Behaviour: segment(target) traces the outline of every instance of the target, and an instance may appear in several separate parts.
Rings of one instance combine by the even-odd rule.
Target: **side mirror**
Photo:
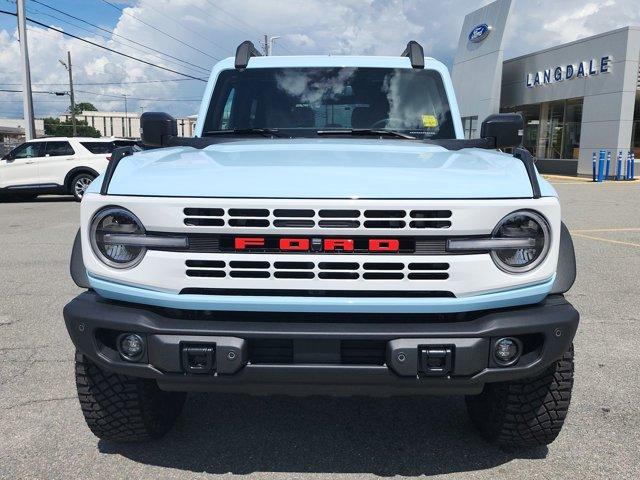
[[[141,138],[144,145],[151,147],[161,147],[166,145],[169,137],[176,137],[178,133],[177,122],[175,118],[168,114],[163,112],[146,112],[141,115],[140,122]]]
[[[495,148],[514,148],[521,145],[524,125],[523,119],[521,115],[508,113],[509,114],[494,114],[487,117],[483,122],[481,126],[481,138],[493,138],[495,141]]]

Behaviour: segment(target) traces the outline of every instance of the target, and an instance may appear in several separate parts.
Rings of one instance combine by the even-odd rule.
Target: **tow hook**
[[[421,348],[419,351],[419,364],[420,368],[419,375],[432,376],[445,376],[451,372],[452,364],[452,348],[435,348]]]
[[[182,366],[185,372],[192,373],[210,373],[214,371],[215,367],[215,346],[210,346],[202,345],[198,346],[194,345],[184,345],[181,350]]]

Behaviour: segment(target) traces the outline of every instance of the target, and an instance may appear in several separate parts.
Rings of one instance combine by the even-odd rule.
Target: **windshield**
[[[319,130],[371,129],[396,131],[418,138],[445,139],[456,138],[446,93],[439,73],[431,70],[376,68],[324,68],[279,68],[232,70],[224,70],[218,78],[203,130],[204,135],[209,132],[257,129],[281,130],[292,136],[315,136]]]

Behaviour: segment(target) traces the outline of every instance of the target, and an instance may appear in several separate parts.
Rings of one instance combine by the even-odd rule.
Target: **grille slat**
[[[221,218],[196,218],[188,217],[184,219],[184,224],[188,226],[224,226],[224,220]]]
[[[311,209],[275,209],[273,213],[274,217],[314,217],[315,211]]]
[[[274,273],[274,277],[280,279],[312,279],[316,276],[313,272],[303,271],[278,271]]]
[[[297,219],[278,219],[273,222],[274,227],[283,228],[311,228],[315,226],[315,220]]]
[[[366,280],[400,280],[404,278],[404,274],[399,272],[365,272],[362,277]]]

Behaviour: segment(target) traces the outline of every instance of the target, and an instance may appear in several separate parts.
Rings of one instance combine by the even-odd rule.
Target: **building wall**
[[[499,112],[501,80],[503,60],[503,49],[502,42],[511,6],[511,0],[498,0],[467,15],[464,21],[452,70],[452,78],[462,118],[477,117],[478,126],[488,115]],[[469,40],[469,35],[474,28],[482,24],[487,24],[491,29],[489,35],[482,41],[475,43]],[[477,138],[480,129],[476,129],[473,136]]]
[[[102,136],[107,137],[111,136],[137,139],[140,138],[140,115],[135,113],[92,111],[90,112],[83,112],[75,117],[79,120],[86,120],[89,126],[93,127],[100,131]],[[177,119],[178,129],[178,136],[183,136],[188,137],[193,136],[197,117],[194,115],[187,117],[182,117]],[[67,114],[59,116],[60,120],[70,120],[70,115]]]
[[[21,129],[22,133],[22,138],[24,138],[24,132],[25,122],[23,118],[0,118],[0,127],[17,128]],[[42,119],[35,119],[36,136],[40,136],[44,135],[44,124]]]
[[[637,96],[640,49],[640,27],[627,27],[505,61],[503,67],[501,101],[502,108],[576,98],[583,98],[583,106],[578,165],[578,173],[588,175],[591,171],[591,158],[593,151],[603,149],[615,151],[630,149],[634,115],[634,106]],[[526,75],[553,69],[558,66],[576,65],[596,59],[599,67],[600,58],[609,56],[609,73],[601,73],[551,83],[529,86],[533,77]]]

